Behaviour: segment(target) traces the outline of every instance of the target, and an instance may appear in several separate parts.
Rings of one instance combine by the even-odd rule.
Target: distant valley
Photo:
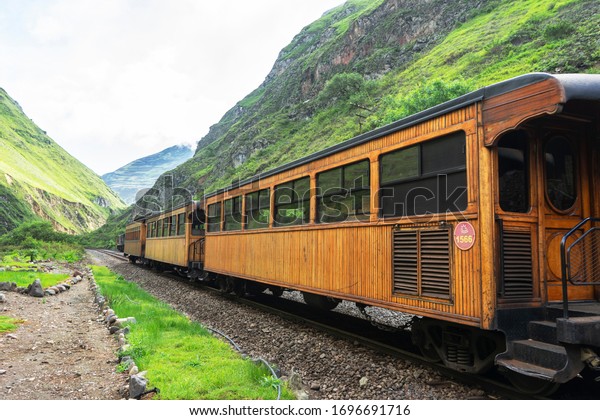
[[[143,193],[146,189],[151,188],[160,175],[175,168],[189,159],[194,155],[193,150],[186,146],[178,145],[166,149],[155,154],[138,159],[112,172],[103,175],[102,178],[111,189],[117,193],[128,204],[132,204],[136,201],[136,196],[139,192]]]

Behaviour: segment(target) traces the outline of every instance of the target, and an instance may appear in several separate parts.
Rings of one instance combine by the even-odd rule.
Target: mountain
[[[146,197],[145,202],[164,198],[170,184],[183,187],[198,196],[273,168],[480,87],[527,72],[600,72],[600,43],[597,33],[600,22],[600,2],[592,0],[371,0],[349,0],[344,4],[325,13],[320,19],[305,27],[281,53],[263,83],[229,110],[198,143],[194,157],[168,174],[170,179],[159,178],[151,194],[160,198]]]
[[[103,175],[102,178],[111,189],[119,194],[120,197],[128,204],[134,203],[136,198],[136,194],[142,190],[150,188],[161,174],[174,168],[183,163],[193,156],[193,152],[190,147],[178,145],[166,149],[157,153],[134,161],[120,168],[113,172]]]
[[[26,116],[20,106],[4,90],[0,88],[0,235],[9,231],[21,223],[37,217],[49,220],[58,231],[70,233],[79,233],[88,231],[101,227],[112,213],[125,207],[124,203],[96,174],[65,151]]]

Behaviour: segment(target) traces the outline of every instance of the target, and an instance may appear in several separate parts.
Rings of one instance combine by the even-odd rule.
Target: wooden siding
[[[145,258],[149,260],[156,261],[183,267],[187,267],[188,263],[187,256],[187,248],[185,235],[181,237],[153,238],[147,240]]]
[[[267,230],[260,232],[246,232],[242,234],[209,235],[207,239],[206,258],[206,270],[301,290],[326,294],[344,299],[432,316],[443,313],[446,318],[456,318],[467,324],[479,325],[481,292],[479,270],[480,248],[474,247],[468,251],[462,251],[452,245],[451,299],[440,299],[393,294],[392,267],[392,236],[393,226],[364,223],[341,227],[319,227],[308,229]],[[476,221],[471,221],[477,229]]]

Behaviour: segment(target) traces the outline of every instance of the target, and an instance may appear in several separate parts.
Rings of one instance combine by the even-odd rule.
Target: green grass
[[[141,371],[146,370],[149,387],[158,387],[160,391],[156,398],[171,400],[216,399],[275,399],[277,395],[267,369],[243,358],[230,348],[229,344],[213,337],[206,329],[175,311],[149,294],[133,283],[127,281],[111,272],[105,267],[93,266],[93,270],[96,281],[112,309],[121,317],[135,317],[137,322],[129,325],[130,333],[127,337],[131,347],[125,354],[131,356]],[[284,388],[283,398],[290,399],[294,396]]]
[[[0,334],[4,333],[8,333],[14,331],[18,328],[18,324],[20,324],[24,322],[23,320],[16,319],[5,316],[0,316]]]
[[[66,274],[57,274],[33,272],[17,271],[9,271],[5,272],[0,272],[0,282],[12,282],[16,283],[18,287],[25,287],[29,285],[39,278],[42,286],[44,288],[50,287],[64,282],[69,276]]]

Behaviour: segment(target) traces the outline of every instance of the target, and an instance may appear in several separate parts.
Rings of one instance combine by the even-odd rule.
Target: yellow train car
[[[600,75],[553,75],[534,73],[489,86],[214,193],[205,197],[207,231],[204,271],[226,277],[241,293],[247,285],[259,283],[274,290],[291,289],[303,291],[307,301],[328,308],[341,299],[419,315],[413,329],[414,341],[426,355],[460,371],[480,372],[498,364],[518,386],[541,393],[578,375],[587,364],[592,367],[599,365],[600,338],[596,332],[600,326],[600,252],[597,229],[600,216]]]
[[[197,273],[203,269],[204,249],[204,214],[200,203],[192,202],[178,208],[148,217],[145,221],[147,233],[145,252],[143,261],[151,265],[172,267],[180,272],[189,274],[193,277],[192,273]]]
[[[126,256],[128,256],[131,262],[135,262],[144,255],[145,243],[145,238],[146,232],[144,223],[139,221],[135,221],[127,225],[125,233],[123,251]]]

